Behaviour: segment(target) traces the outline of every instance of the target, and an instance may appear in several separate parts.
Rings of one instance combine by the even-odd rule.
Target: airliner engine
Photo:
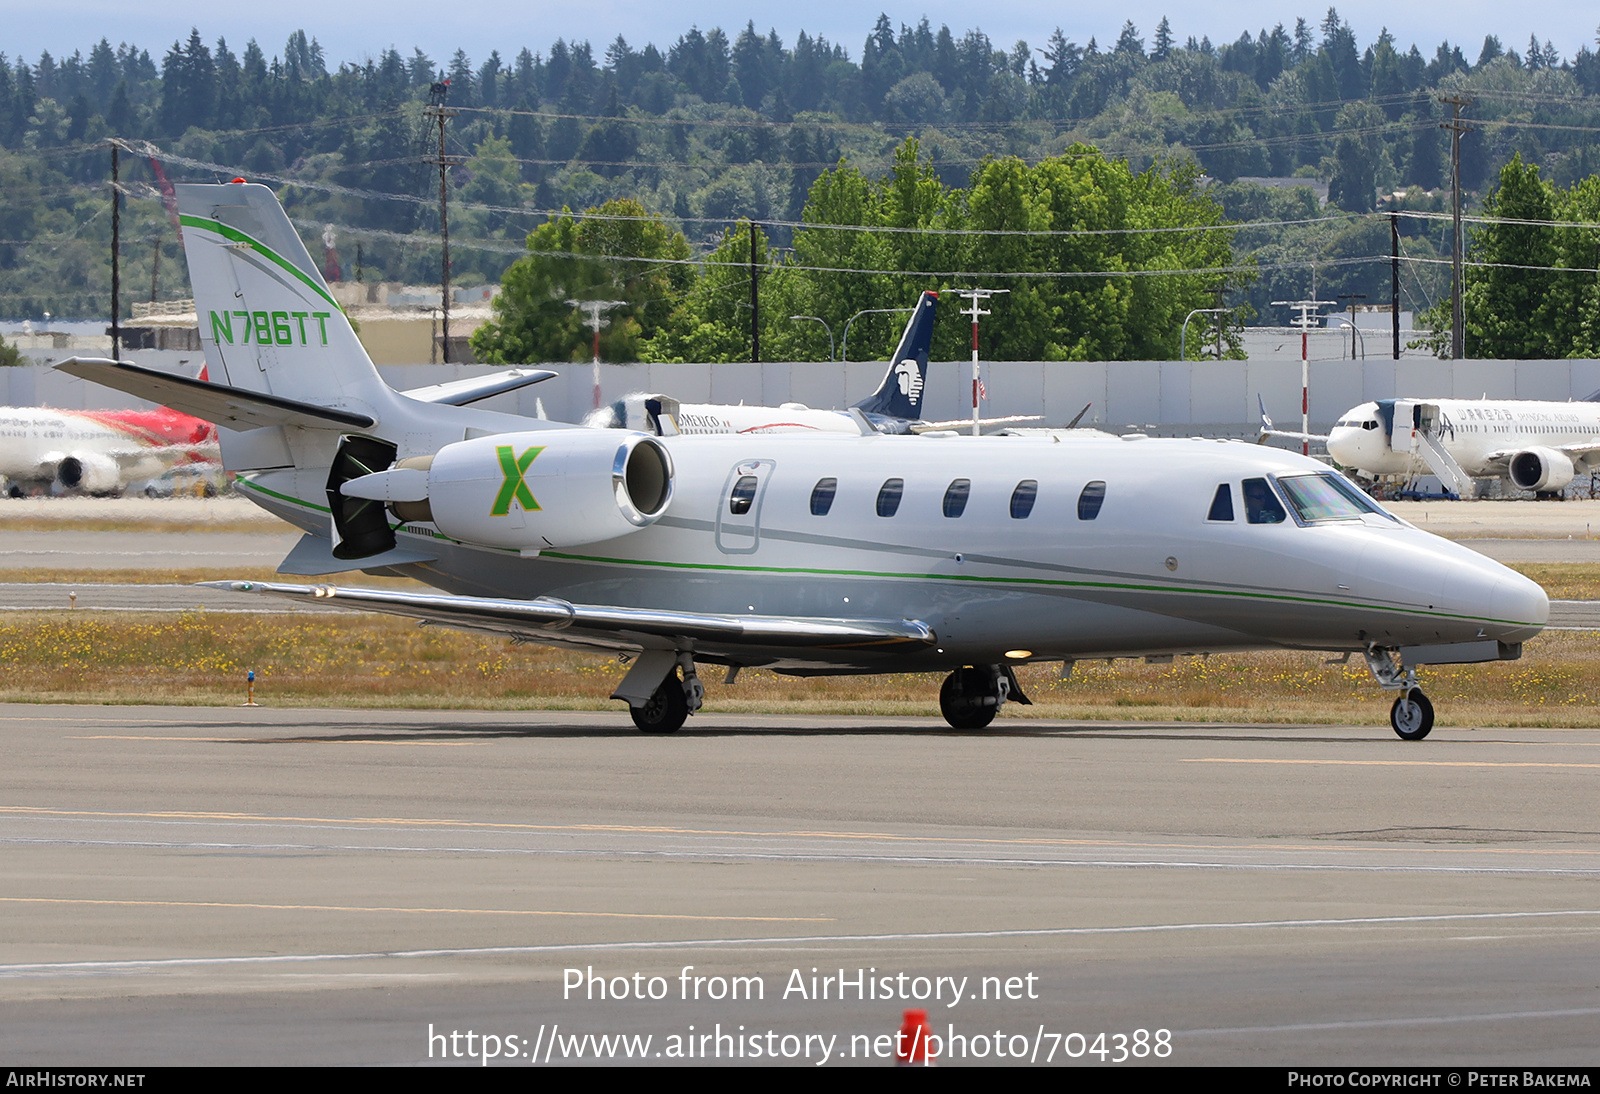
[[[618,435],[615,431],[547,430],[470,439],[444,447],[436,455],[402,460],[382,472],[354,476],[329,487],[330,496],[337,492],[348,514],[355,499],[382,502],[400,521],[432,523],[447,536],[469,543],[522,550],[568,547],[611,539],[650,525],[664,513],[671,499],[673,472],[670,456],[660,441],[643,434]],[[370,554],[363,546],[363,553],[339,556],[358,558]]]
[[[1520,489],[1537,492],[1554,492],[1562,490],[1575,477],[1575,467],[1570,457],[1557,449],[1545,447],[1536,447],[1517,452],[1510,459],[1508,469],[1512,483]]]
[[[108,456],[92,453],[64,456],[57,465],[56,479],[62,489],[92,494],[102,494],[117,491],[122,484],[122,479],[117,461]]]

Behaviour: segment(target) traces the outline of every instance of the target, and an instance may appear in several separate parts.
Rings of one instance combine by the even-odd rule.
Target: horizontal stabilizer
[[[400,394],[415,400],[442,405],[463,406],[522,388],[558,376],[558,372],[542,369],[510,369],[436,385],[404,390]]]
[[[333,543],[328,537],[307,533],[298,542],[277,568],[278,573],[297,576],[318,576],[361,569],[372,569],[416,563],[436,561],[438,555],[413,549],[397,548],[357,560],[338,559],[333,554]]]
[[[321,601],[355,610],[381,612],[535,641],[580,642],[585,636],[605,640],[606,644],[645,648],[663,640],[674,644],[689,639],[714,647],[724,642],[747,652],[753,647],[785,649],[873,650],[887,654],[916,652],[935,644],[932,628],[916,620],[865,620],[722,615],[655,609],[578,605],[547,597],[525,600],[456,596],[446,594],[327,586],[303,586],[264,582],[203,582],[207,587]],[[360,560],[364,568],[373,566],[388,556]]]
[[[371,428],[376,422],[370,415],[319,406],[277,396],[179,376],[125,362],[102,359],[71,358],[55,366],[59,371],[168,406],[175,410],[230,428],[244,430],[267,426],[292,425],[320,428]]]

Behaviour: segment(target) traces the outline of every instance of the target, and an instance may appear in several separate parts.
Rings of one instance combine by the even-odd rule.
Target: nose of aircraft
[[[1462,547],[1456,547],[1461,554],[1452,561],[1444,576],[1440,593],[1446,609],[1478,625],[1482,636],[1512,643],[1524,641],[1537,635],[1548,620],[1549,604],[1547,593],[1537,583],[1496,562]]]

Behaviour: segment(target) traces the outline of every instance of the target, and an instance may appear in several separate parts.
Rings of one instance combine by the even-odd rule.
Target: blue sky
[[[1021,39],[1041,48],[1057,25],[1081,45],[1094,35],[1103,46],[1115,40],[1125,19],[1132,19],[1148,42],[1159,19],[1166,13],[1178,38],[1209,35],[1216,44],[1281,20],[1291,30],[1298,15],[1316,28],[1328,8],[1221,0],[1196,11],[1176,3],[1130,0],[1111,9],[1038,0],[1011,0],[997,8],[945,2],[896,7],[827,0],[800,5],[701,0],[681,5],[625,0],[510,5],[501,0],[384,0],[351,0],[331,6],[323,0],[280,0],[258,5],[219,5],[208,0],[165,0],[160,4],[130,4],[122,0],[0,0],[0,51],[33,61],[46,49],[57,56],[88,50],[102,36],[148,48],[159,64],[161,53],[196,25],[209,44],[224,35],[235,52],[254,36],[269,56],[278,54],[291,31],[302,28],[320,40],[331,62],[363,60],[392,45],[408,55],[415,45],[439,62],[462,48],[477,65],[495,48],[508,58],[524,45],[542,53],[556,37],[591,40],[598,53],[621,32],[635,48],[652,41],[664,49],[692,24],[704,29],[720,25],[732,35],[752,18],[760,31],[775,28],[788,46],[801,29],[845,44],[854,60],[880,9],[897,25],[928,17],[936,29],[943,22],[958,34],[977,25],[1002,49]],[[1531,33],[1551,41],[1565,59],[1585,44],[1594,49],[1600,8],[1565,0],[1524,7],[1478,0],[1406,5],[1363,0],[1335,5],[1365,46],[1386,25],[1404,48],[1415,42],[1428,57],[1446,36],[1474,61],[1486,33],[1497,34],[1506,47],[1523,51]]]

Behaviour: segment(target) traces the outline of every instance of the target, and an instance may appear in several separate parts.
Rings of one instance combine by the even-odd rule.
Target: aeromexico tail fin
[[[937,292],[925,291],[921,296],[908,322],[880,387],[873,395],[854,405],[865,413],[913,420],[921,417],[921,405],[934,321]]]
[[[276,197],[266,186],[240,183],[177,186],[177,201],[203,345],[213,381],[240,390],[295,398],[299,402],[332,407],[361,406],[379,416],[395,396],[379,375]]]

